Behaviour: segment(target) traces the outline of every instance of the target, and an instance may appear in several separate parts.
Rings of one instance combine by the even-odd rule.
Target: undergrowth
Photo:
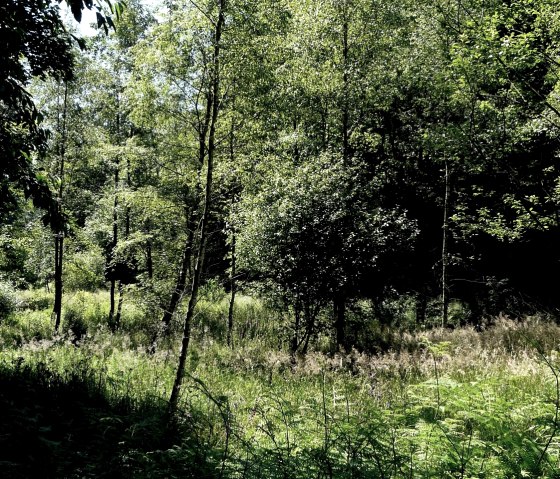
[[[234,349],[224,347],[222,319],[227,304],[220,300],[203,302],[187,367],[187,378],[180,405],[179,420],[170,428],[165,412],[174,374],[178,345],[146,353],[147,321],[134,306],[123,310],[123,329],[115,335],[105,326],[98,294],[75,294],[66,305],[67,317],[80,319],[83,330],[78,340],[69,320],[59,336],[52,335],[49,311],[20,300],[20,309],[1,324],[0,383],[0,460],[7,477],[199,477],[228,478],[556,478],[560,477],[559,368],[560,327],[534,317],[518,323],[500,317],[482,333],[470,328],[398,333],[388,351],[374,355],[356,351],[345,354],[327,354],[317,351],[295,359],[266,336],[273,326],[261,324],[266,307],[245,297],[238,313],[245,332],[237,332]]]

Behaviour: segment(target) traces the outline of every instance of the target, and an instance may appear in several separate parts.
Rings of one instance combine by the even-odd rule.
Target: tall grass
[[[50,311],[25,307],[1,326],[0,376],[13,385],[23,377],[26,395],[35,379],[41,391],[54,395],[79,416],[82,429],[91,431],[92,443],[82,435],[78,449],[89,459],[89,466],[69,452],[73,447],[64,436],[34,429],[26,422],[19,421],[27,433],[47,440],[48,450],[57,458],[50,466],[54,477],[76,477],[67,472],[79,463],[81,477],[100,477],[104,461],[125,477],[302,478],[560,478],[559,394],[558,390],[560,327],[534,317],[518,323],[500,317],[482,333],[470,328],[442,329],[394,334],[378,355],[354,351],[347,354],[328,354],[316,351],[295,359],[282,346],[283,319],[271,315],[264,304],[244,296],[236,308],[236,343],[233,350],[224,346],[227,298],[208,297],[200,302],[194,341],[187,367],[187,380],[176,430],[169,430],[165,417],[165,403],[170,392],[176,361],[177,342],[150,355],[145,352],[146,329],[154,318],[146,318],[133,304],[123,310],[123,330],[113,335],[105,325],[105,293],[80,293],[69,298],[65,306],[67,335],[54,336],[48,332]],[[70,325],[74,314],[86,330],[77,342]],[[68,417],[59,411],[64,419],[62,426],[54,424],[39,427],[71,428]],[[84,408],[76,406],[70,395],[77,387],[81,392],[77,397]],[[110,440],[103,446],[103,430],[91,423],[103,423]],[[32,457],[44,457],[44,449],[38,446]],[[25,470],[14,461],[13,471]]]

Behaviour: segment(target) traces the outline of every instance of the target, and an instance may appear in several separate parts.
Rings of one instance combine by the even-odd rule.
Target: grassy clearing
[[[145,352],[150,324],[134,306],[123,309],[123,331],[113,336],[104,325],[103,293],[78,293],[67,304],[65,335],[52,337],[49,310],[30,306],[34,301],[20,302],[19,310],[2,322],[0,338],[1,424],[0,459],[11,477],[32,477],[40,470],[43,477],[156,477],[295,478],[560,478],[560,426],[557,415],[560,327],[534,318],[518,324],[503,318],[481,333],[467,328],[452,330],[437,329],[420,333],[402,332],[393,338],[394,350],[374,356],[356,352],[344,355],[315,352],[296,359],[274,346],[279,318],[271,318],[262,304],[244,297],[237,312],[243,335],[238,331],[234,351],[222,346],[226,301],[204,301],[197,319],[197,334],[189,359],[187,384],[182,397],[180,422],[170,431],[165,420],[165,403],[171,388],[178,347],[162,348],[153,356]],[[68,318],[76,318],[82,329],[78,342]]]

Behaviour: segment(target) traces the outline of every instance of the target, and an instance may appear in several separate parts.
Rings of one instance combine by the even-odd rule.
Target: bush
[[[17,306],[17,298],[14,289],[10,283],[4,281],[0,281],[0,321],[4,319],[14,312]]]
[[[38,311],[26,310],[15,313],[9,316],[3,324],[3,326],[0,330],[0,343],[5,347],[19,347],[31,341],[38,341],[52,338],[53,328],[53,324],[50,317],[50,313],[46,311]]]
[[[104,280],[104,258],[100,251],[92,251],[74,253],[66,262],[64,269],[64,281],[65,289],[69,291],[76,291],[81,290],[90,291],[94,291],[103,286]]]
[[[107,323],[108,313],[107,309],[108,303],[102,293],[88,293],[81,290],[69,298],[63,309],[63,330],[74,335],[78,339],[85,335],[90,328],[99,326]]]
[[[38,311],[50,309],[53,305],[54,296],[54,292],[49,292],[43,289],[30,289],[26,290],[18,291],[18,309],[23,310],[27,310]]]
[[[121,319],[120,330],[124,333],[128,334],[133,345],[137,345],[147,344],[152,341],[155,334],[156,329],[159,325],[160,319],[159,315],[155,316],[143,305],[135,303],[132,296],[125,295],[121,313]]]

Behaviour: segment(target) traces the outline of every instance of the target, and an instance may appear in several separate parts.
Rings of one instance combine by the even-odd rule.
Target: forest
[[[413,479],[560,479],[560,7],[554,0],[5,0],[0,5],[0,474],[12,478]]]

